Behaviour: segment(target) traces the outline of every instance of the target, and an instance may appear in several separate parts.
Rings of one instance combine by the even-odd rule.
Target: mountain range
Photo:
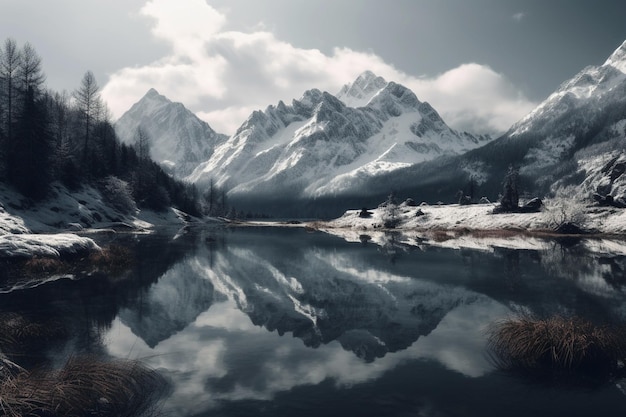
[[[416,165],[389,176],[379,178],[379,182],[371,187],[372,194],[384,195],[384,183],[404,184],[400,189],[403,193],[420,195],[424,199],[450,201],[452,195],[460,189],[468,190],[470,183],[474,190],[494,200],[502,190],[502,180],[510,166],[519,168],[521,186],[525,192],[541,196],[548,195],[566,187],[571,187],[569,194],[581,199],[591,197],[595,192],[618,199],[625,199],[626,178],[621,176],[626,140],[626,41],[602,65],[589,66],[564,83],[535,109],[515,124],[502,136],[480,148],[455,157],[438,160],[436,164],[430,163]]]
[[[119,120],[117,130],[127,134],[140,125],[155,127],[160,139],[154,141],[153,156],[159,155],[162,161],[175,161],[176,173],[203,188],[211,181],[227,190],[230,202],[245,210],[252,207],[278,215],[333,216],[348,208],[376,205],[393,189],[398,195],[418,200],[453,202],[459,190],[495,200],[501,190],[501,181],[510,166],[518,167],[523,191],[541,196],[570,185],[583,197],[596,193],[625,199],[626,181],[622,177],[624,143],[626,139],[626,41],[601,66],[589,66],[563,84],[541,104],[497,139],[454,130],[447,125],[433,107],[418,98],[410,89],[366,71],[335,95],[315,89],[309,90],[289,105],[282,102],[252,113],[231,138],[218,134],[181,105],[172,103],[152,90]],[[199,158],[185,159],[189,153],[171,151],[191,148],[197,146]],[[202,126],[191,133],[187,126]]]
[[[386,81],[370,72],[365,72],[353,84],[343,88],[338,97],[316,89],[306,91],[302,97],[288,105],[282,102],[252,114],[226,142],[216,148],[212,156],[198,167],[188,178],[200,186],[213,179],[217,185],[228,189],[230,198],[264,198],[286,195],[303,199],[330,196],[344,193],[382,173],[389,172],[444,155],[460,154],[477,147],[490,139],[452,130],[428,103],[419,101],[415,94],[402,85]],[[361,107],[351,107],[345,103],[367,103]]]

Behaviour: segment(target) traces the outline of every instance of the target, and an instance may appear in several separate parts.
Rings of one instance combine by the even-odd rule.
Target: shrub
[[[137,209],[136,204],[132,196],[132,189],[128,183],[114,176],[109,176],[102,181],[102,187],[101,187],[103,196],[112,206],[124,214],[128,214],[133,212]]]
[[[491,357],[500,369],[552,375],[567,374],[598,374],[609,376],[616,373],[626,358],[626,333],[623,328],[615,326],[598,326],[587,320],[577,317],[554,316],[546,319],[538,319],[531,317],[518,317],[496,323],[489,330],[489,346]]]
[[[587,225],[589,220],[586,211],[586,205],[582,198],[577,198],[574,190],[571,186],[559,190],[554,197],[546,201],[544,206],[547,214],[549,226],[558,231],[570,229],[583,231]]]
[[[382,219],[384,227],[388,229],[392,229],[398,226],[401,222],[401,218],[399,217],[397,201],[396,202],[395,194],[392,192],[388,197],[386,201],[382,203],[378,207],[382,209]]]

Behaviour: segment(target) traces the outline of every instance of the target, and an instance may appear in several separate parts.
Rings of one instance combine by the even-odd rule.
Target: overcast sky
[[[308,89],[317,88],[334,93],[366,69],[410,87],[422,101],[429,101],[452,127],[480,133],[504,131],[569,78],[588,65],[600,65],[626,38],[626,1],[617,0],[315,0],[0,0],[0,40],[12,37],[20,44],[30,42],[42,57],[49,89],[74,91],[87,69],[93,71],[114,117],[119,117],[152,86],[172,100],[182,102],[218,131],[231,134],[252,111],[283,100],[288,104]]]

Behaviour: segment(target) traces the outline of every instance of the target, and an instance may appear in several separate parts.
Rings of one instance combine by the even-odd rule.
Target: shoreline
[[[425,205],[415,206],[399,205],[392,209],[385,207],[367,210],[364,217],[363,210],[348,210],[339,218],[318,223],[326,228],[347,228],[361,230],[408,230],[421,232],[444,231],[458,233],[474,233],[478,235],[496,233],[512,233],[558,237],[578,235],[586,237],[597,236],[626,236],[626,210],[609,207],[579,207],[565,206],[566,202],[561,205],[550,204],[535,212],[526,213],[520,212],[493,214],[494,204],[450,205]],[[563,233],[558,227],[566,224],[572,224],[580,228],[580,232]],[[394,227],[386,227],[390,222]],[[572,209],[571,213],[565,212]]]
[[[457,249],[471,249],[492,251],[498,248],[529,250],[548,250],[556,243],[569,246],[579,244],[587,250],[596,253],[620,255],[626,255],[626,210],[591,207],[584,213],[585,226],[592,231],[584,233],[561,233],[550,227],[552,213],[545,209],[535,213],[512,213],[492,214],[493,204],[479,204],[464,206],[454,205],[430,206],[398,206],[398,224],[394,228],[384,227],[385,208],[370,209],[370,217],[360,217],[361,210],[348,210],[339,218],[327,221],[234,221],[226,224],[232,227],[266,227],[301,228],[311,232],[318,231],[333,235],[350,242],[365,244],[370,243],[383,247],[435,247]],[[424,213],[417,216],[418,210]]]

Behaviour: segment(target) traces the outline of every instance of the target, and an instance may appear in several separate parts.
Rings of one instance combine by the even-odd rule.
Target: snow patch
[[[92,239],[71,234],[8,234],[0,237],[0,257],[23,257],[28,258],[36,256],[39,257],[49,257],[58,258],[62,256],[70,256],[88,253],[100,249],[99,247]]]

